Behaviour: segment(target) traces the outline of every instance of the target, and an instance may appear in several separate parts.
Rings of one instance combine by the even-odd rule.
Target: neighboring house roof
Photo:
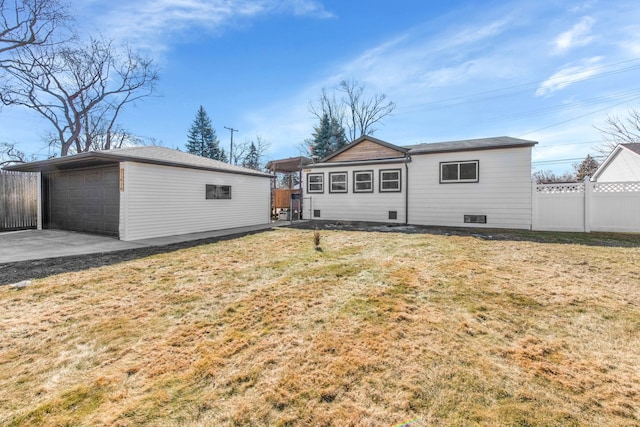
[[[626,151],[633,154],[630,155],[640,157],[640,143],[628,143],[626,144],[620,144],[615,147],[607,157],[600,165],[596,170],[591,178],[592,181],[597,181],[601,176],[610,166],[622,151]],[[640,171],[636,171],[635,175],[640,175]]]
[[[74,155],[27,163],[13,165],[4,169],[19,171],[47,171],[86,166],[97,166],[103,164],[126,161],[205,170],[258,176],[271,177],[269,174],[196,155],[164,147],[152,146],[143,146],[86,152]]]
[[[635,153],[640,155],[640,143],[628,143],[626,144],[621,144],[621,146],[630,150]]]

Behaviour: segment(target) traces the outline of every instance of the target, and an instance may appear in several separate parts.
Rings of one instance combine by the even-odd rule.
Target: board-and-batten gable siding
[[[597,182],[627,182],[640,181],[640,155],[638,155],[625,149],[621,149],[609,163],[597,178]]]
[[[364,140],[351,148],[331,158],[331,162],[354,161],[358,161],[375,159],[400,158],[405,157],[404,153],[368,140]]]
[[[497,149],[418,155],[413,155],[409,173],[409,223],[421,225],[488,227],[530,229],[532,201],[531,192],[531,147],[522,148]],[[440,162],[468,161],[479,160],[479,183],[440,183]],[[487,215],[487,224],[464,224],[464,217],[466,215]]]
[[[121,167],[124,171],[124,190],[121,194],[121,219],[120,239],[125,240],[134,240],[262,224],[269,223],[270,197],[270,178],[176,167],[153,165],[131,162],[122,162]],[[205,199],[205,189],[207,185],[231,185],[232,199]]]
[[[404,163],[398,163],[374,165],[343,166],[305,169],[303,175],[303,186],[305,198],[304,214],[307,218],[319,220],[342,221],[358,221],[396,223],[405,223],[405,205],[406,173]],[[389,170],[401,169],[401,192],[379,192],[380,184],[380,170]],[[353,171],[373,171],[373,177],[374,191],[369,193],[353,193]],[[329,176],[330,172],[347,172],[348,186],[348,193],[329,193]],[[307,177],[308,173],[324,173],[324,193],[307,193]],[[389,211],[397,211],[397,219],[389,220]],[[320,210],[321,217],[314,217],[312,210]]]

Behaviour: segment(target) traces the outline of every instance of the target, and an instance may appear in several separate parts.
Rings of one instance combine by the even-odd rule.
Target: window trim
[[[402,192],[402,168],[394,168],[392,169],[379,169],[379,192]],[[396,180],[383,180],[383,172],[398,172],[398,179],[397,179],[398,184],[397,188],[391,189],[385,189],[383,185],[384,182],[395,182]]]
[[[329,193],[348,193],[348,172],[344,171],[342,172],[330,172],[329,175]],[[332,180],[333,176],[337,176],[339,175],[344,175],[345,179],[344,184],[344,190],[339,190],[337,191],[333,189],[333,184]]]
[[[373,193],[374,191],[374,179],[373,170],[356,170],[358,171],[353,171],[353,192],[356,193]],[[362,190],[361,189],[357,189],[357,184],[358,182],[355,176],[359,174],[369,174],[370,180],[368,181],[359,181],[362,182],[370,182],[371,186],[370,189],[366,189]]]
[[[439,183],[442,184],[470,183],[479,183],[479,160],[466,160],[464,161],[456,161],[440,162],[439,167]],[[475,164],[476,168],[476,173],[475,178],[471,179],[460,179],[460,166],[463,164]],[[458,165],[458,179],[443,179],[443,167],[446,165],[452,165],[454,164]]]
[[[314,194],[319,194],[324,193],[324,175],[323,171],[318,173],[307,173],[307,193]],[[312,176],[317,176],[321,177],[321,179],[320,183],[321,189],[319,190],[311,190],[311,181],[310,177]],[[319,183],[315,183],[313,184],[317,184]]]
[[[205,200],[228,200],[232,199],[232,187],[233,186],[229,185],[205,184]],[[226,195],[224,194],[220,194],[221,192],[224,193],[224,188],[228,188],[228,197],[220,197],[220,195]],[[209,197],[210,193],[213,197]]]

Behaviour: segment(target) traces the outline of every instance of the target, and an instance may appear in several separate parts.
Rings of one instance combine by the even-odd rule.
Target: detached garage
[[[8,170],[41,172],[41,215],[43,228],[61,229],[108,235],[124,240],[134,240],[262,224],[270,222],[270,175],[265,173],[162,147],[149,146],[90,152],[66,157],[11,166]]]

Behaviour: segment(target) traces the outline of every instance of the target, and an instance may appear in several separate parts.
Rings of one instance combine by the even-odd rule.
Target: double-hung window
[[[324,173],[308,173],[307,176],[307,193],[324,193]]]
[[[369,170],[370,171],[354,171],[353,174],[354,178],[353,189],[354,193],[367,192],[373,192],[373,171]]]
[[[347,172],[333,172],[329,174],[329,178],[330,184],[329,191],[332,193],[347,193],[348,189],[347,184]]]
[[[444,162],[440,163],[440,183],[474,183],[479,181],[479,161],[459,161],[455,162]]]
[[[379,191],[382,192],[401,192],[401,169],[388,169],[386,170],[380,170]]]

